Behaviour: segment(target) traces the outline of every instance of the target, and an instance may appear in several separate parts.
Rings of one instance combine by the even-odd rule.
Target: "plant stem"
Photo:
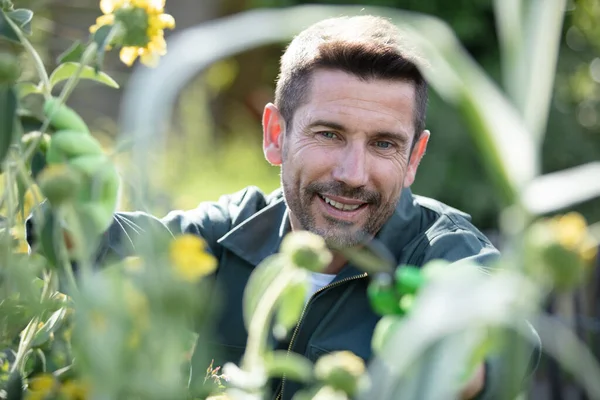
[[[61,104],[64,104],[81,78],[81,74],[84,69],[93,59],[93,57],[97,49],[97,43],[91,43],[84,52],[81,58],[78,68],[73,75],[71,75],[61,92],[59,96],[57,107]],[[23,156],[24,159],[28,160],[37,148],[50,124],[51,114],[45,120],[40,130],[40,135],[36,138],[31,143],[27,148]]]
[[[33,59],[35,67],[41,81],[43,95],[48,98],[51,94],[51,88],[48,75],[45,68],[44,64],[39,54],[32,45],[22,32],[19,26],[17,26],[2,10],[3,17],[14,31],[22,44]]]
[[[267,332],[270,328],[269,321],[273,313],[277,301],[288,285],[293,280],[296,271],[292,267],[284,266],[281,271],[268,287],[258,303],[249,325],[248,332],[248,339],[246,349],[243,360],[243,368],[250,371],[261,359],[261,353]]]

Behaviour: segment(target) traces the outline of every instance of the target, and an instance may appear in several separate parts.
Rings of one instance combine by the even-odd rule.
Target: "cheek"
[[[373,185],[385,198],[392,199],[398,196],[403,186],[403,182],[407,167],[406,164],[398,160],[384,160],[378,159],[373,165],[371,172],[371,181]]]

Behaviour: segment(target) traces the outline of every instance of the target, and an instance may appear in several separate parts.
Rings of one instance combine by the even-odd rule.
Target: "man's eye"
[[[392,147],[393,145],[393,144],[387,141],[377,141],[376,143],[375,141],[375,146],[381,149],[388,149]]]
[[[335,133],[327,131],[323,131],[325,132],[319,132],[319,134],[328,139],[333,139],[337,137],[337,135]]]

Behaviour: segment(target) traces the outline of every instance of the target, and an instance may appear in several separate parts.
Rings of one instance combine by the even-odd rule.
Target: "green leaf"
[[[16,88],[19,98],[22,98],[30,94],[37,93],[42,93],[42,91],[38,86],[33,83],[29,82],[21,82],[16,84]]]
[[[68,62],[79,62],[84,52],[85,48],[80,41],[76,41],[75,43],[57,57],[57,64],[59,65]]]
[[[17,9],[6,13],[6,14],[12,21],[16,23],[18,27],[22,30],[23,33],[30,35],[31,33],[31,23],[33,16],[33,12],[28,9]]]
[[[97,44],[98,48],[96,55],[96,60],[95,67],[96,71],[100,71],[102,67],[106,48],[110,43],[112,39],[113,35],[113,26],[109,25],[104,25],[97,30],[93,35],[92,40]]]
[[[15,123],[17,106],[17,97],[13,87],[5,86],[0,86],[0,163],[2,163],[7,155],[14,136]]]
[[[311,361],[301,355],[291,352],[280,350],[278,350],[265,357],[267,373],[269,377],[284,377],[299,382],[308,382],[312,379],[313,373],[313,365]]]
[[[279,255],[273,255],[273,256],[266,258],[260,265],[256,267],[252,273],[244,291],[243,300],[243,315],[246,328],[248,328],[256,307],[258,304],[260,299],[269,286],[282,270],[284,266],[284,259]]]
[[[52,314],[48,320],[44,324],[36,333],[32,341],[31,346],[33,347],[37,347],[43,344],[50,339],[50,335],[59,329],[66,316],[67,307],[63,307]]]
[[[0,12],[0,36],[10,41],[20,44],[20,40],[14,30],[11,26],[7,21],[7,17],[8,18],[4,12]]]
[[[600,162],[593,162],[579,166],[560,171],[547,174],[535,178],[525,189],[523,195],[523,202],[527,210],[532,213],[539,215],[554,212],[600,196]]]
[[[276,319],[276,327],[275,334],[278,339],[283,339],[290,328],[294,327],[300,318],[303,311],[308,291],[308,281],[306,278],[306,272],[303,270],[299,270],[297,278],[289,284],[282,294],[280,299],[280,303],[277,310]]]
[[[70,78],[76,71],[81,64],[73,62],[68,62],[58,66],[52,73],[49,79],[51,87],[53,87],[57,84]],[[88,66],[84,66],[81,75],[81,79],[89,79],[106,85],[113,88],[119,88],[119,85],[110,76],[103,72],[98,72],[92,67]]]

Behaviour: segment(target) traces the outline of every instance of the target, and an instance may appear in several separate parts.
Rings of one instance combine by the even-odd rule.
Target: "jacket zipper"
[[[293,346],[295,339],[303,321],[307,309],[310,303],[316,295],[325,290],[334,287],[338,286],[349,281],[364,278],[368,276],[367,272],[363,273],[363,274],[351,277],[346,278],[336,282],[330,284],[318,290],[310,297],[305,306],[301,314],[299,321],[296,326],[293,333],[287,351],[288,356]],[[283,397],[284,389],[285,387],[286,375],[284,374],[282,379],[281,388],[278,395],[277,394],[276,400],[281,400]]]

